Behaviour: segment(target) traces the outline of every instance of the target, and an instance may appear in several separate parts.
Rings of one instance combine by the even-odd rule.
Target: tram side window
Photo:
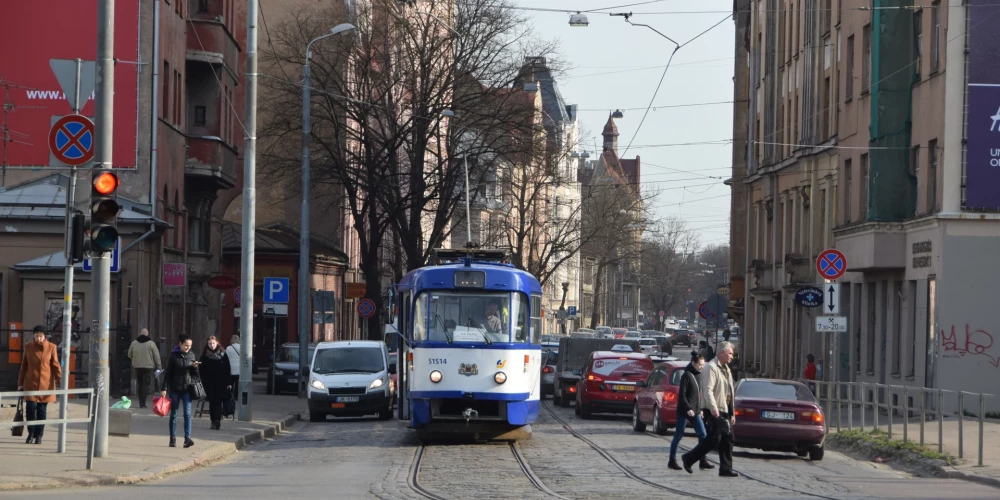
[[[532,344],[539,344],[542,335],[541,300],[541,295],[532,295],[530,311],[531,317],[530,323],[531,333],[530,335]]]
[[[408,338],[416,334],[412,327],[413,326],[413,322],[411,318],[411,304],[412,304],[410,291],[399,293],[400,308],[399,309],[400,319],[399,321],[400,333],[404,336]]]

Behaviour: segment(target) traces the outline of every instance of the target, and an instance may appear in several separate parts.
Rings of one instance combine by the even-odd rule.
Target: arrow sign
[[[838,314],[840,310],[840,284],[836,283],[830,283],[825,286],[825,298],[823,310],[825,314],[832,315]]]

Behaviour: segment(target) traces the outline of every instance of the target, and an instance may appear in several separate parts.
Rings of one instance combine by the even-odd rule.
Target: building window
[[[916,213],[920,213],[919,196],[920,188],[919,190],[920,182],[919,178],[920,174],[920,153],[921,147],[916,146],[911,149],[910,173],[914,180],[916,188],[914,191],[915,200],[913,200],[913,205],[915,208]]]
[[[908,344],[909,361],[907,369],[907,377],[914,377],[915,373],[917,346],[917,309],[916,304],[917,280],[908,280],[906,295],[908,298],[908,308],[907,315],[911,318],[909,330],[910,337]]]
[[[206,106],[195,106],[194,121],[194,125],[198,125],[203,126],[206,124]]]
[[[169,62],[165,60],[163,64],[163,73],[161,77],[162,81],[162,103],[160,113],[159,115],[161,119],[167,120],[170,107],[170,99],[171,95],[170,92],[171,88],[170,84],[172,75]]]
[[[920,78],[922,63],[923,27],[922,10],[917,10],[914,12],[913,25],[916,47],[915,74],[918,80]]]
[[[937,139],[930,141],[928,145],[927,199],[928,200],[927,207],[928,213],[932,213],[937,211],[937,176],[938,162]]]
[[[823,4],[822,11],[821,15],[823,16],[823,34],[830,33],[831,29],[833,15],[832,0],[823,0]]]
[[[872,282],[864,285],[867,289],[867,304],[868,302],[866,328],[865,335],[867,347],[866,351],[866,372],[871,374],[875,371],[876,325],[876,283]]]
[[[939,71],[940,67],[941,31],[941,17],[940,8],[941,6],[939,1],[936,1],[931,4],[932,14],[931,56],[932,60],[931,74]]]
[[[188,247],[189,251],[210,253],[211,220],[212,200],[201,198],[196,205],[188,207]]]
[[[822,88],[821,105],[822,106],[820,130],[821,140],[824,141],[828,138],[829,134],[830,110],[830,77],[826,77]]]
[[[853,99],[854,77],[855,47],[855,39],[853,34],[847,38],[847,53],[846,72],[845,87],[846,101]]]
[[[902,328],[901,324],[904,304],[903,295],[903,282],[890,282],[892,285],[892,292],[895,297],[892,314],[894,322],[892,333],[892,339],[893,343],[891,365],[891,374],[899,377],[902,371],[901,364],[903,350],[902,349]]]
[[[859,203],[860,214],[859,219],[863,221],[868,220],[869,210],[869,191],[870,187],[869,180],[869,159],[868,154],[861,154],[860,171],[860,179],[861,185]]]
[[[872,36],[871,25],[866,25],[863,30],[863,44],[862,48],[864,56],[864,60],[862,78],[862,93],[870,91],[872,72]]]
[[[208,0],[198,0],[198,13],[207,13],[208,11]]]
[[[846,159],[844,164],[845,174],[845,182],[844,197],[845,203],[844,208],[845,224],[850,224],[852,220],[852,185],[853,181],[852,176],[853,176],[852,167],[852,159]]]

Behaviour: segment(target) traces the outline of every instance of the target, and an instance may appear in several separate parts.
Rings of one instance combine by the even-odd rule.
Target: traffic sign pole
[[[242,337],[244,354],[240,368],[240,400],[238,406],[239,420],[247,422],[252,421],[252,412],[251,401],[253,390],[252,372],[253,342],[254,267],[255,263],[256,191],[256,120],[257,86],[258,16],[259,0],[247,0],[247,44],[245,72],[247,86],[245,95],[246,113],[245,130],[243,205],[241,277],[241,287],[246,295],[241,306],[240,332]]]

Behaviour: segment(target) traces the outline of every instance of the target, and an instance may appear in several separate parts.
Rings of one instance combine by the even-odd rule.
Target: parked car
[[[280,394],[284,392],[298,393],[298,385],[300,378],[299,367],[299,343],[285,343],[279,347],[276,360],[268,369],[266,387],[267,394]],[[316,344],[309,344],[307,366],[311,361]]]
[[[736,446],[771,451],[793,452],[802,457],[809,456],[810,460],[818,461],[824,457],[825,419],[821,408],[808,386],[795,381],[768,379],[744,379],[736,386],[734,403],[736,420],[733,431]]]
[[[590,354],[578,384],[575,412],[585,419],[590,418],[592,414],[601,412],[624,413],[630,411],[638,383],[645,380],[648,375],[655,368],[648,354],[607,351],[597,351]]]
[[[308,391],[308,406],[311,422],[324,421],[327,415],[344,416],[359,416],[377,414],[382,421],[392,418],[393,396],[391,389],[390,376],[396,373],[396,367],[390,364],[386,343],[379,341],[339,341],[317,343],[312,363]]]
[[[543,400],[545,396],[554,394],[555,380],[555,376],[558,359],[558,343],[554,346],[548,346],[543,344],[542,353],[543,366],[542,370],[540,386],[541,392],[540,396]]]
[[[688,362],[671,360],[658,364],[645,380],[639,384],[633,403],[633,412],[632,419],[633,429],[638,432],[644,432],[647,425],[652,425],[655,433],[662,435],[666,434],[668,429],[676,426],[676,411],[681,377]]]

